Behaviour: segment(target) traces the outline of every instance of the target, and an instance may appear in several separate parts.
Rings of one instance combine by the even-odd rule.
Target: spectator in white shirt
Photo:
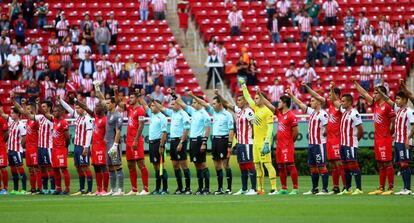
[[[237,6],[235,5],[233,5],[232,10],[229,14],[228,17],[228,21],[230,25],[231,30],[230,33],[231,36],[240,36],[241,34],[241,28],[243,21],[242,12],[237,10]]]
[[[312,84],[315,79],[316,81],[317,76],[314,69],[311,67],[309,62],[306,62],[304,66],[300,71],[300,75],[302,78],[302,82],[304,82],[310,87],[312,87]],[[302,87],[302,91],[303,93],[307,93],[307,91],[305,87]]]
[[[81,45],[76,46],[76,50],[77,56],[78,59],[83,60],[85,59],[85,55],[88,53],[92,53],[92,51],[90,47],[85,43],[87,43],[85,39],[82,39],[81,44]]]
[[[13,80],[17,80],[18,77],[19,67],[21,63],[21,56],[16,53],[16,49],[12,49],[12,53],[7,56],[7,61],[9,72],[9,78]]]
[[[284,86],[279,84],[279,79],[276,78],[274,81],[274,84],[268,87],[268,90],[270,95],[271,103],[276,107],[278,107],[278,105],[280,98],[284,93]]]

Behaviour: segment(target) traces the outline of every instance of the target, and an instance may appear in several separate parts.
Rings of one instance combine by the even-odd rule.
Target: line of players
[[[358,143],[363,133],[361,117],[353,107],[353,97],[349,94],[342,94],[331,82],[330,100],[320,96],[307,85],[302,84],[312,96],[309,107],[288,90],[281,98],[277,108],[270,103],[263,92],[258,91],[252,99],[243,80],[239,80],[244,92],[236,97],[236,105],[232,105],[217,93],[210,106],[202,98],[189,93],[193,98],[192,106],[187,105],[171,91],[173,100],[169,109],[150,97],[149,106],[139,93],[131,93],[128,105],[120,101],[115,91],[115,96],[105,99],[99,88],[99,83],[94,83],[100,102],[92,112],[85,104],[75,100],[75,109],[61,99],[57,100],[52,112],[52,103],[47,101],[28,104],[23,100],[21,106],[16,103],[8,117],[0,108],[2,134],[8,136],[7,153],[5,141],[0,140],[0,167],[4,188],[0,193],[7,194],[7,159],[11,168],[15,188],[9,194],[68,194],[70,190],[70,180],[67,168],[67,148],[70,139],[68,123],[63,117],[66,109],[76,120],[74,159],[79,177],[79,191],[72,195],[124,195],[121,147],[120,143],[122,123],[121,111],[128,111],[128,123],[126,145],[126,153],[132,189],[127,195],[168,194],[168,173],[163,167],[167,137],[167,116],[171,117],[170,134],[170,154],[177,183],[175,194],[191,194],[191,175],[187,160],[187,145],[190,159],[194,164],[198,181],[197,195],[210,194],[210,174],[206,162],[206,152],[207,142],[212,130],[212,154],[219,188],[214,194],[232,194],[232,171],[229,165],[229,159],[232,152],[236,152],[241,174],[242,188],[233,195],[249,195],[264,194],[264,172],[266,167],[271,185],[270,195],[283,194],[298,195],[298,176],[294,161],[294,143],[298,134],[297,120],[291,109],[291,100],[310,115],[308,134],[309,141],[308,154],[308,163],[311,175],[312,189],[303,195],[351,194],[356,195],[362,194],[361,172],[357,161]],[[374,97],[370,95],[354,80],[358,92],[374,106],[375,138],[375,153],[380,177],[378,190],[368,193],[387,195],[394,194],[394,170],[392,160],[392,133],[395,137],[395,162],[399,165],[404,184],[403,190],[395,194],[410,194],[411,173],[409,167],[411,142],[414,132],[414,111],[407,106],[408,100],[414,101],[414,96],[401,81],[402,91],[397,93],[395,103],[386,96],[386,89],[382,86],[375,88]],[[148,189],[148,171],[145,165],[142,132],[146,114],[149,118],[149,145],[150,159],[155,171],[156,187],[151,194]],[[276,188],[276,172],[271,162],[270,146],[272,141],[274,113],[278,120],[276,151],[276,160],[281,182],[281,191]],[[26,163],[29,169],[31,191],[26,193],[26,178],[22,157],[23,147],[25,147]],[[92,193],[92,173],[89,167],[89,156],[95,171],[97,191]],[[333,182],[333,191],[328,191],[329,174],[326,165],[329,161]],[[140,169],[142,181],[142,191],[138,192],[136,166]],[[289,194],[287,188],[287,174],[291,175],[293,188]],[[224,168],[226,173],[227,189],[223,190]],[[356,189],[351,191],[352,175],[355,179]],[[340,190],[338,181],[341,177],[344,189]],[[319,178],[322,178],[322,190],[318,189]],[[23,123],[19,116],[26,116],[27,122]],[[60,185],[64,175],[65,189]],[[22,182],[22,188],[19,192],[19,176]],[[184,172],[185,186],[181,180]],[[386,177],[389,184],[385,191]],[[229,110],[235,113],[234,120]],[[250,177],[250,190],[247,184]],[[49,178],[51,185],[48,191]]]

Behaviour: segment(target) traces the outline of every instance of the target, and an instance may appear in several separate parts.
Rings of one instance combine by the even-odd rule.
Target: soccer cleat
[[[69,191],[63,191],[59,194],[62,195],[70,195]]]
[[[230,195],[232,194],[232,191],[229,189],[228,188],[225,192],[225,194]]]
[[[148,191],[144,190],[142,190],[142,191],[137,194],[137,195],[141,196],[145,196],[150,194]]]
[[[187,188],[186,190],[185,188],[184,194],[187,195],[192,195],[192,193],[191,189]]]
[[[343,191],[337,194],[338,195],[340,196],[345,195],[351,195],[352,194],[352,190],[350,190],[344,189]]]
[[[299,195],[299,190],[298,189],[294,189],[288,194],[291,195]]]
[[[329,192],[329,195],[338,194],[340,193],[340,189],[338,187],[334,187],[332,190],[332,191]]]
[[[18,195],[25,195],[28,193],[24,190],[20,190],[22,191],[19,191],[15,194]]]
[[[257,195],[258,193],[255,191],[257,190],[251,189],[244,194],[247,196]]]
[[[137,192],[135,192],[131,190],[131,191],[124,195],[127,196],[137,195]]]
[[[270,195],[278,195],[278,191],[273,189],[267,194]]]
[[[167,191],[162,191],[164,190],[160,191],[159,195],[167,195],[170,193]]]
[[[384,193],[385,192],[381,189],[378,189],[374,191],[368,193],[368,195],[380,195]]]
[[[79,191],[70,195],[73,196],[79,196],[85,193],[82,192],[84,191]]]
[[[182,189],[177,188],[175,192],[173,193],[176,195],[182,195],[183,193]]]
[[[289,194],[288,190],[284,189],[282,189],[276,194],[279,195],[285,195]]]
[[[205,188],[203,191],[203,195],[209,195],[212,193],[208,190],[210,189]]]
[[[222,190],[224,189],[219,188],[221,189],[219,189],[213,193],[215,194],[213,195],[223,195],[226,193]]]
[[[393,189],[388,189],[388,190],[380,194],[385,196],[389,195],[393,195],[394,193]]]
[[[151,195],[159,195],[160,193],[161,192],[157,190],[153,190],[155,191],[151,192]]]
[[[412,193],[410,190],[404,189],[399,192],[395,193],[395,195],[411,195]]]
[[[350,195],[362,195],[363,193],[363,191],[357,188],[358,189],[354,189],[356,190]]]
[[[198,189],[194,194],[195,195],[203,195],[203,190],[202,189]]]
[[[54,194],[56,190],[52,189],[48,192],[48,194],[53,195]]]
[[[12,195],[17,195],[19,192],[15,190],[12,190],[12,192],[11,190],[9,194]]]
[[[2,189],[0,192],[0,195],[7,195],[8,193],[6,189]]]
[[[319,193],[319,189],[317,188],[315,188],[307,192],[303,193],[303,195],[313,195]]]
[[[114,192],[113,190],[108,191],[110,192],[104,193],[104,191],[102,196],[111,196],[115,193]]]
[[[264,190],[258,190],[257,193],[257,195],[265,195],[265,194]]]
[[[328,191],[327,190],[323,190],[319,192],[314,195],[320,196],[323,196],[330,195]]]
[[[114,196],[123,196],[124,194],[124,193],[121,189],[117,189],[119,190],[111,195]]]
[[[240,189],[238,192],[232,194],[235,195],[242,195],[247,193],[249,191]]]
[[[53,191],[54,192],[50,194],[52,195],[60,195],[61,193],[61,191],[55,191],[57,190]]]
[[[95,193],[89,192],[81,194],[84,196],[95,196]]]

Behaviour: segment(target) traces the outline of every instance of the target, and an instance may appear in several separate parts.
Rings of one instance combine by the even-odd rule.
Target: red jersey
[[[126,143],[128,146],[132,146],[134,141],[134,139],[138,131],[139,127],[139,119],[145,117],[145,111],[142,106],[139,106],[135,108],[133,106],[129,105],[127,105],[128,118],[128,122],[127,133]],[[139,139],[139,140],[143,140],[141,135]]]
[[[53,136],[52,134],[53,142],[53,148],[56,149],[63,149],[67,148],[66,145],[66,141],[65,132],[70,129],[69,128],[68,122],[64,119],[58,120],[59,119],[54,119],[53,128]]]
[[[383,138],[393,137],[392,136],[390,129],[391,123],[391,119],[395,117],[396,115],[392,107],[388,103],[384,102],[381,104],[378,102],[374,102],[374,124],[375,134],[374,139],[376,140],[380,140]]]
[[[106,117],[105,115],[102,117],[101,118],[96,115],[95,114],[95,119],[94,124],[92,138],[92,145],[98,146],[102,146],[105,145],[105,141],[104,139],[106,127]]]
[[[26,143],[27,147],[37,148],[38,146],[38,140],[39,134],[38,132],[39,128],[39,124],[37,121],[30,119],[31,120],[27,120],[26,126],[27,124],[26,139]]]
[[[342,114],[339,108],[336,108],[333,103],[329,100],[326,100],[325,109],[326,107],[329,118],[327,126],[327,139],[328,141],[331,139],[340,139],[340,127],[342,116]]]
[[[8,124],[6,120],[0,117],[0,149],[6,148],[6,143],[4,139],[4,134],[8,129]]]
[[[278,120],[277,142],[277,149],[284,149],[287,147],[294,147],[294,140],[292,132],[292,128],[296,126],[298,126],[297,119],[293,112],[290,110],[284,114],[278,111],[276,113]]]

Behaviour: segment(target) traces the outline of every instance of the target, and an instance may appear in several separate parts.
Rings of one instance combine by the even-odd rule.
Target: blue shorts
[[[22,166],[23,164],[23,154],[21,152],[9,150],[8,152],[8,156],[9,166],[13,167],[16,166]]]
[[[236,151],[238,163],[248,163],[253,162],[253,145],[247,144],[237,144],[236,147]]]
[[[409,162],[411,159],[411,154],[410,154],[413,147],[412,145],[410,148],[411,149],[406,149],[406,148],[405,144],[401,143],[395,143],[394,146],[394,150],[395,154],[394,159],[395,159],[395,163],[405,162]]]
[[[341,160],[346,162],[349,161],[357,161],[357,154],[358,148],[345,146],[341,145],[340,148],[340,152]]]
[[[308,147],[308,165],[311,166],[322,166],[326,164],[326,144],[309,144]]]
[[[85,156],[82,155],[83,151],[83,146],[75,145],[74,150],[74,163],[76,167],[83,166],[88,166],[90,162],[89,163],[90,155],[90,150],[88,147],[88,154]]]
[[[45,148],[39,147],[38,150],[38,162],[39,166],[50,166],[51,164],[51,149],[49,148]]]

